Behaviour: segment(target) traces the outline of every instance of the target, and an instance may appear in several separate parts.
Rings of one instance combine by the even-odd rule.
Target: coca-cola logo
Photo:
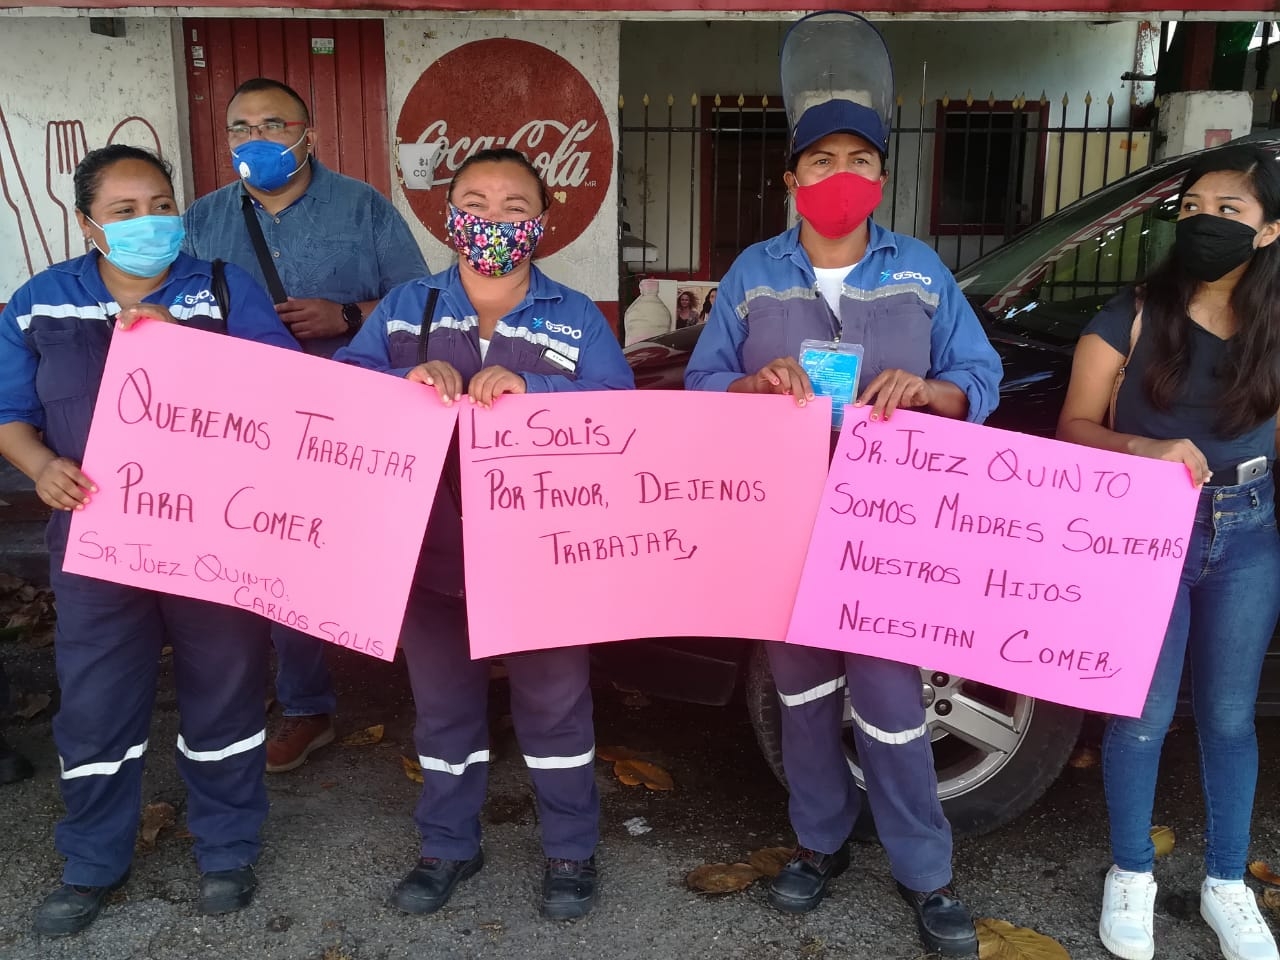
[[[421,74],[406,98],[395,127],[407,200],[417,217],[437,239],[446,244],[445,213],[447,186],[463,162],[480,150],[507,147],[522,151],[542,174],[552,198],[546,233],[537,251],[540,257],[556,252],[579,237],[599,211],[611,182],[614,153],[613,137],[603,107],[587,80],[568,61],[543,47],[526,41],[502,38],[476,41],[459,47],[439,58]]]

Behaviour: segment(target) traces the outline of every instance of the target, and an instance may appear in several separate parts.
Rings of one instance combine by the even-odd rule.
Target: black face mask
[[[1209,282],[1215,281],[1248,261],[1254,253],[1255,229],[1244,223],[1215,215],[1197,214],[1177,221],[1176,228],[1175,251],[1179,264],[1187,274],[1200,281]]]

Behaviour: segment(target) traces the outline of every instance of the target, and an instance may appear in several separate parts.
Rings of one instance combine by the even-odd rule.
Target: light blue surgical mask
[[[86,216],[87,220],[102,231],[107,245],[107,250],[98,249],[108,261],[125,273],[142,278],[150,278],[158,276],[171,266],[179,254],[185,235],[185,229],[182,218],[176,215],[147,215],[100,225]]]

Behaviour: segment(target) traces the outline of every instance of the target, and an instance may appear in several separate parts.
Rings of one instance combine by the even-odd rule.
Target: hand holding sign
[[[122,308],[116,318],[116,328],[123,331],[129,330],[141,320],[152,319],[161,322],[176,323],[175,319],[166,307],[160,305],[144,303],[140,303]]]
[[[1139,715],[1165,632],[1197,498],[1182,467],[911,412],[901,412],[890,422],[870,422],[868,408],[849,410],[827,481],[787,638],[791,642],[898,660],[1082,708]]]

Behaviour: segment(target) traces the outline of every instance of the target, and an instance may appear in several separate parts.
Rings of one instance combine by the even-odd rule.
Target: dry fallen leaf
[[[761,872],[749,864],[741,863],[730,864],[715,863],[702,865],[687,874],[685,880],[689,888],[699,893],[720,894],[738,892],[745,889],[762,876]]]
[[[1166,856],[1172,853],[1175,843],[1175,831],[1169,826],[1152,826],[1150,833],[1155,849],[1155,854],[1157,858]]]
[[[979,946],[979,960],[1070,960],[1069,954],[1059,942],[1035,931],[1015,926],[1007,921],[988,918],[976,920]]]
[[[749,859],[750,864],[763,875],[770,878],[776,877],[795,853],[794,849],[785,847],[771,847],[758,850],[751,853]]]
[[[620,764],[615,764],[614,771],[618,779],[623,785],[630,786],[641,786],[644,781],[637,775],[631,772]]]
[[[55,638],[55,633],[54,629],[48,628],[42,628],[33,632],[28,641],[28,645],[33,648],[43,648],[53,645]]]
[[[340,740],[339,744],[345,746],[361,746],[376,745],[382,741],[384,733],[384,724],[376,724],[347,735]]]
[[[1269,866],[1265,861],[1259,860],[1248,863],[1248,872],[1256,879],[1263,883],[1280,887],[1280,877]]]
[[[1261,904],[1268,910],[1274,913],[1280,913],[1280,889],[1268,888],[1262,891],[1260,897]]]
[[[401,755],[403,769],[407,778],[416,783],[422,784],[424,781],[423,773],[419,761],[415,758],[408,757]]]
[[[596,757],[601,760],[609,762],[615,762],[621,760],[630,760],[636,757],[635,752],[628,748],[619,746],[596,747]]]
[[[1088,746],[1077,746],[1071,754],[1068,762],[1071,767],[1079,769],[1088,769],[1098,766],[1100,762],[1100,752],[1096,747]]]
[[[49,693],[26,693],[20,697],[17,704],[12,712],[16,716],[26,719],[32,719],[44,710],[50,705],[51,699]]]
[[[656,765],[643,760],[633,759],[615,762],[615,772],[622,780],[624,772],[631,778],[636,778],[648,788],[657,791],[669,791],[674,789],[674,781],[669,773]]]
[[[148,804],[143,808],[139,833],[139,846],[143,849],[150,849],[154,847],[159,833],[165,828],[174,826],[176,822],[176,812],[172,804],[165,802],[153,802]]]

